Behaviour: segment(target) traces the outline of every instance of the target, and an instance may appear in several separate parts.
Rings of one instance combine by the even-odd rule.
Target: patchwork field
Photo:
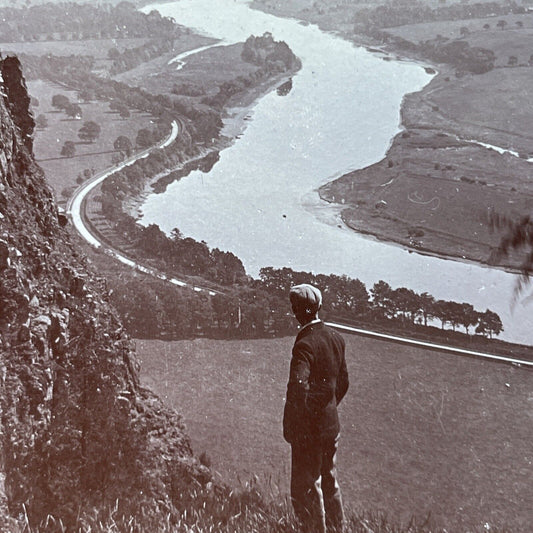
[[[354,509],[383,510],[393,519],[407,521],[413,514],[423,518],[431,514],[430,521],[454,531],[464,531],[471,527],[481,530],[484,524],[505,526],[512,532],[529,531],[533,520],[532,499],[533,453],[531,449],[533,409],[530,372],[522,369],[350,336],[346,336],[351,387],[341,408],[342,440],[339,460],[340,478],[347,506]],[[226,480],[247,480],[256,475],[273,490],[287,491],[289,471],[289,447],[281,437],[281,420],[292,338],[271,340],[213,341],[205,339],[171,342],[138,340],[137,347],[142,363],[142,381],[183,414],[197,454],[206,451],[212,461],[212,467]]]

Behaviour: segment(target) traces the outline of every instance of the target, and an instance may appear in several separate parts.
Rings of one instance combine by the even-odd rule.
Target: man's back
[[[320,438],[334,438],[340,431],[337,406],[348,390],[348,377],[345,359],[345,344],[343,338],[336,332],[321,322],[316,322],[303,328],[298,335],[293,348],[284,417],[284,437],[290,442],[311,437]]]

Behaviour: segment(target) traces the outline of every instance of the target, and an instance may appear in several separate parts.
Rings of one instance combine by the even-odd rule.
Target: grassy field
[[[119,81],[132,85],[139,86],[153,93],[170,93],[175,83],[193,83],[204,87],[208,94],[216,94],[220,83],[234,79],[241,75],[245,76],[257,70],[257,66],[241,60],[242,44],[228,46],[217,46],[187,57],[185,66],[177,71],[177,64],[168,62],[177,54],[168,54],[115,77]],[[214,40],[203,38],[203,41],[198,43],[198,47],[210,44]]]
[[[63,112],[57,112],[51,105],[52,95],[63,94],[69,98],[71,102],[78,103],[77,92],[68,90],[45,81],[39,80],[27,83],[30,94],[39,100],[39,106],[33,109],[34,117],[44,113],[49,125],[44,129],[36,129],[34,137],[34,150],[37,161],[45,172],[47,180],[52,187],[58,200],[65,200],[61,194],[63,189],[76,186],[76,177],[87,168],[97,171],[110,167],[114,140],[121,135],[128,136],[134,144],[137,130],[151,126],[151,118],[145,113],[132,112],[129,119],[123,120],[116,114],[109,112],[108,102],[96,101],[88,103],[80,103],[83,113],[82,120],[69,119]],[[81,142],[78,137],[78,132],[83,123],[91,119],[101,125],[101,136],[93,143]],[[73,140],[76,144],[76,155],[71,158],[64,158],[60,154],[63,143],[68,140]]]
[[[26,54],[40,56],[50,54],[58,56],[83,55],[93,56],[96,59],[107,59],[107,53],[109,49],[116,48],[121,51],[127,49],[141,46],[148,40],[144,38],[135,38],[133,39],[102,39],[68,40],[38,41],[26,42],[0,43],[0,50],[4,53],[10,53]]]
[[[513,48],[515,42],[526,41],[530,37],[533,26],[533,14],[516,14],[494,17],[472,19],[439,21],[405,25],[386,29],[386,32],[417,44],[424,41],[435,39],[437,35],[451,39],[461,38],[461,28],[466,27],[470,33],[465,39],[473,45],[499,51],[501,46]],[[501,19],[508,23],[504,30],[498,29],[497,24]],[[518,29],[517,22],[524,24],[522,29]],[[486,24],[490,25],[490,29],[483,29]]]
[[[484,524],[506,526],[510,532],[529,531],[533,520],[532,499],[533,452],[531,447],[533,410],[530,371],[350,336],[346,336],[351,388],[341,408],[342,438],[339,461],[340,477],[347,505],[353,509],[369,511],[383,510],[395,521],[406,521],[413,515],[424,517],[431,513],[432,522],[453,531],[465,531],[471,527],[482,528]],[[171,342],[137,340],[138,352],[142,361],[142,382],[158,393],[168,404],[183,413],[197,453],[206,451],[212,460],[213,467],[225,480],[248,479],[255,473],[266,483],[286,492],[289,473],[289,448],[281,436],[281,418],[292,338],[271,340],[219,341],[202,340]]]
[[[428,101],[433,106],[437,106],[439,111],[431,114],[430,120],[437,126],[452,122],[451,128],[458,127],[464,132],[465,136],[470,134],[472,138],[483,140],[497,146],[511,147],[519,152],[532,153],[533,135],[530,125],[533,120],[533,103],[529,95],[529,88],[533,80],[533,67],[516,67],[495,69],[481,76],[466,76],[452,83],[439,80],[432,88],[428,88]]]

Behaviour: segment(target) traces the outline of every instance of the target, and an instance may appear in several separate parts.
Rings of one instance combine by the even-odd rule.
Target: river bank
[[[288,73],[281,73],[271,77],[246,90],[231,97],[228,101],[222,113],[223,126],[218,137],[210,143],[197,146],[199,153],[193,155],[173,167],[160,172],[146,181],[143,191],[138,194],[127,196],[122,203],[122,211],[139,222],[143,216],[143,205],[151,194],[163,192],[169,184],[186,176],[201,166],[201,162],[229,147],[242,135],[252,114],[255,103],[260,99],[290,81],[297,72],[297,69]],[[172,174],[172,179],[167,178]]]
[[[321,15],[311,9],[302,9],[302,2],[294,1],[267,9],[262,2],[254,2],[253,7],[281,16],[303,19],[382,56],[383,60],[399,59],[424,64],[435,77],[422,90],[405,96],[401,109],[401,132],[395,136],[384,158],[378,163],[346,174],[319,188],[320,198],[332,204],[339,204],[342,208],[342,220],[350,229],[386,242],[397,243],[412,252],[499,267],[512,272],[519,271],[524,259],[520,253],[514,253],[507,257],[494,257],[503,235],[493,231],[488,220],[495,212],[516,220],[527,212],[533,198],[532,167],[524,158],[501,153],[466,141],[472,139],[525,153],[531,139],[512,128],[502,129],[500,122],[509,110],[493,110],[499,101],[492,95],[491,116],[483,122],[469,120],[461,110],[473,105],[473,99],[485,97],[489,89],[501,88],[509,71],[501,67],[480,75],[458,73],[454,67],[444,64],[433,65],[414,45],[408,50],[393,39],[383,43],[364,35],[354,34],[352,25],[335,22],[331,15]]]

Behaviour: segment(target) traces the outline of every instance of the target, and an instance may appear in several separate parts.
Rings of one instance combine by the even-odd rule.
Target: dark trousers
[[[307,439],[292,443],[291,488],[291,499],[295,513],[307,532],[312,533],[323,533],[331,531],[339,532],[343,529],[344,517],[340,488],[337,481],[336,464],[336,455],[338,444],[338,437],[327,439]]]

